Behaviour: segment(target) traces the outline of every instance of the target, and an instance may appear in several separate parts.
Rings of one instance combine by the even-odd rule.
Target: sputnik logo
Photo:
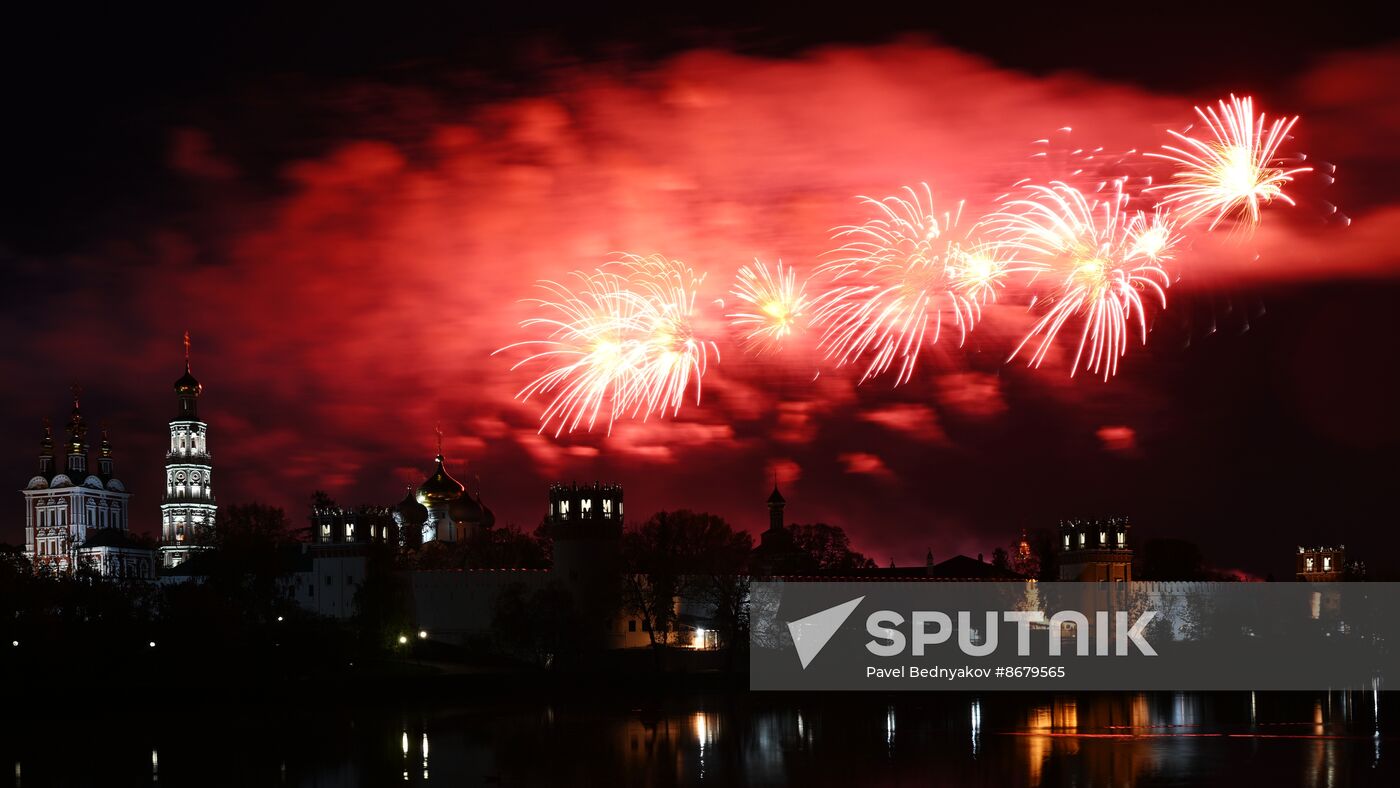
[[[849,601],[788,623],[789,631],[804,671],[835,633],[866,597],[862,596]]]

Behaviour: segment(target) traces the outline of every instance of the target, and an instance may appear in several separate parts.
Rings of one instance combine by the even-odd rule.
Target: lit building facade
[[[81,410],[79,391],[75,386],[71,413],[65,432],[63,466],[58,465],[52,428],[46,422],[40,452],[38,474],[31,478],[23,492],[25,500],[25,554],[36,571],[70,572],[84,565],[105,576],[152,578],[154,570],[152,552],[132,539],[129,532],[129,503],[131,495],[115,475],[112,445],[104,429],[95,469],[89,469],[88,427]]]
[[[1339,582],[1347,579],[1347,570],[1345,545],[1338,545],[1334,547],[1297,547],[1295,580],[1310,582]]]
[[[548,520],[552,525],[596,521],[621,523],[624,515],[623,491],[621,485],[596,482],[591,486],[556,484],[550,486]]]
[[[203,387],[191,372],[189,356],[189,337],[187,332],[185,339],[186,365],[185,374],[174,383],[178,407],[176,418],[169,423],[170,441],[166,457],[165,490],[161,505],[162,521],[160,553],[162,567],[172,568],[187,560],[193,552],[204,549],[212,532],[217,511],[217,505],[212,482],[212,457],[208,443],[208,424],[199,419],[198,406]]]
[[[1131,581],[1133,553],[1128,540],[1129,525],[1126,518],[1109,518],[1101,520],[1080,520],[1062,521],[1059,526],[1060,536],[1058,562],[1060,581]]]
[[[398,546],[398,528],[391,509],[384,507],[362,506],[354,510],[333,505],[324,506],[313,506],[311,517],[311,543],[317,546],[371,544],[386,544]]]

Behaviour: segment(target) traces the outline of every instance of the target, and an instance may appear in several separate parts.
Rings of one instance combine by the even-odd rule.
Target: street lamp
[[[398,638],[398,643],[401,645],[405,645],[408,643],[408,639],[407,635],[400,635]]]
[[[149,641],[148,645],[151,649],[152,648],[156,647],[156,643],[154,640],[150,641]]]
[[[427,630],[420,630],[418,634],[419,639],[427,639],[429,634]]]

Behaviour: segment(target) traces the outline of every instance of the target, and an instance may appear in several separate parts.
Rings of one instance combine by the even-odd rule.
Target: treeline
[[[610,618],[620,615],[637,623],[660,663],[662,650],[682,644],[682,633],[688,628],[694,631],[701,623],[685,620],[699,615],[726,667],[735,668],[748,644],[748,605],[750,578],[756,570],[753,538],[716,515],[683,510],[658,512],[640,524],[622,531],[614,586],[599,592],[614,601],[601,615]],[[498,598],[492,628],[496,647],[540,665],[559,665],[586,658],[590,642],[588,633],[607,623],[591,613],[588,601],[575,599],[566,584],[557,579],[545,587],[532,590],[523,584],[510,587]],[[849,539],[841,528],[820,523],[787,526],[791,549],[783,556],[783,570],[801,572],[871,568],[875,562],[851,548]]]
[[[86,680],[161,681],[198,688],[307,676],[350,661],[374,648],[353,630],[307,615],[283,595],[279,581],[284,576],[289,549],[298,550],[281,510],[255,505],[225,507],[207,550],[191,561],[190,569],[199,571],[199,581],[163,584],[118,577],[103,578],[85,566],[67,574],[32,568],[20,548],[0,547],[0,656],[7,676],[38,675],[80,688]]]
[[[181,581],[158,583],[122,578],[102,578],[86,567],[71,573],[35,572],[19,547],[0,546],[0,642],[6,669],[45,666],[45,674],[77,677],[115,669],[129,676],[191,680],[215,671],[252,680],[326,675],[372,659],[414,653],[421,645],[401,640],[415,631],[405,572],[436,569],[547,568],[551,562],[551,537],[545,526],[528,533],[509,525],[482,529],[460,544],[435,543],[403,550],[396,545],[370,545],[366,577],[356,592],[356,617],[343,623],[305,613],[288,593],[291,574],[306,567],[307,528],[293,526],[281,509],[252,504],[223,507],[214,528],[200,539],[206,548],[177,569]],[[641,620],[650,641],[661,647],[676,644],[681,628],[679,598],[707,606],[707,626],[725,651],[747,642],[746,597],[753,538],[711,513],[661,512],[624,531],[619,542],[614,610]],[[563,661],[589,642],[582,632],[588,600],[576,600],[562,583],[554,582],[542,588],[509,590],[500,597],[489,647],[545,665]],[[867,567],[874,563],[854,550],[841,528],[816,523],[789,527],[803,565],[815,570]]]

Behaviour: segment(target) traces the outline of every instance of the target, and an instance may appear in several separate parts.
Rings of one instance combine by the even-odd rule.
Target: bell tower
[[[208,425],[198,418],[198,401],[202,393],[202,385],[192,374],[190,360],[190,336],[185,332],[185,373],[174,384],[177,401],[177,415],[170,423],[170,442],[166,457],[165,491],[162,501],[161,565],[167,568],[177,566],[206,545],[213,528],[217,507],[212,485],[212,457],[207,444]]]
[[[769,512],[769,531],[782,531],[785,526],[785,500],[781,494],[775,481],[773,490],[767,500],[767,505]]]

